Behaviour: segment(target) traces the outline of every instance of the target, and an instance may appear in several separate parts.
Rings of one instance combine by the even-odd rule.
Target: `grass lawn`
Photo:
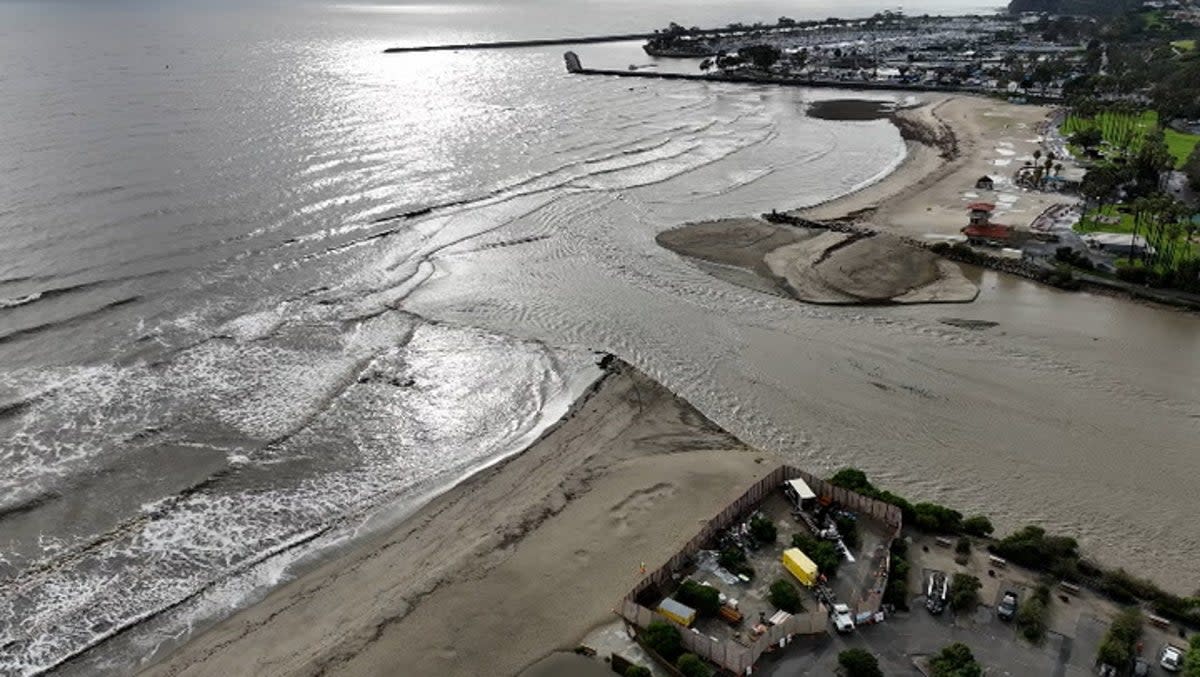
[[[1147,111],[1137,114],[1106,111],[1093,118],[1083,118],[1071,115],[1065,120],[1062,129],[1063,133],[1068,136],[1079,130],[1094,127],[1099,128],[1107,143],[1118,146],[1126,130],[1130,130],[1129,149],[1130,154],[1136,152],[1147,133],[1159,124],[1157,111]],[[1176,167],[1181,167],[1200,140],[1200,135],[1182,133],[1170,128],[1164,128],[1164,138],[1169,151],[1176,161]]]
[[[1107,205],[1101,210],[1091,210],[1075,225],[1074,230],[1080,233],[1105,232],[1127,234],[1133,234],[1134,219],[1132,214],[1126,211],[1127,205]],[[1174,258],[1180,262],[1192,258],[1200,257],[1200,242],[1190,242],[1185,246],[1177,246]],[[1114,223],[1100,222],[1096,221],[1096,217],[1101,215],[1111,217],[1119,217],[1119,221]],[[1158,268],[1168,267],[1174,262],[1160,261]],[[1161,247],[1162,243],[1158,242],[1150,242],[1156,247]],[[1143,232],[1139,234],[1145,237],[1148,233]],[[1183,235],[1180,240],[1184,239],[1187,235]]]
[[[1187,39],[1185,40],[1172,41],[1171,45],[1183,51],[1194,51],[1196,48],[1196,39]]]
[[[1124,211],[1124,205],[1107,205],[1101,210],[1091,210],[1077,223],[1074,229],[1080,233],[1103,232],[1122,233],[1129,234],[1133,232],[1134,220],[1132,214]],[[1097,222],[1096,217],[1102,215],[1108,217],[1118,216],[1121,220],[1117,223]]]

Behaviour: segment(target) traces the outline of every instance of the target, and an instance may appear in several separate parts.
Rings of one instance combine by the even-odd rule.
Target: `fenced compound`
[[[718,639],[693,631],[684,630],[680,632],[681,645],[686,652],[693,653],[736,674],[744,674],[768,648],[793,635],[821,634],[827,631],[828,611],[819,605],[817,609],[793,615],[782,623],[772,626],[762,635],[749,644],[744,645],[735,641]],[[642,629],[654,621],[670,622],[665,617],[629,599],[622,602],[621,616]]]
[[[701,528],[699,532],[662,566],[646,575],[623,599],[618,612],[626,621],[642,629],[655,620],[668,620],[659,614],[639,604],[637,600],[645,591],[653,586],[660,590],[669,589],[676,573],[683,569],[700,550],[716,541],[719,534],[742,519],[786,480],[803,479],[822,501],[835,501],[848,509],[881,522],[891,528],[893,538],[899,535],[902,525],[902,515],[898,507],[833,485],[802,470],[784,465],[773,470],[749,488]],[[793,635],[825,633],[828,619],[824,608],[819,607],[815,610],[794,615],[783,623],[773,626],[750,644],[716,639],[694,632],[681,632],[683,648],[736,674],[744,674],[767,649]],[[867,611],[878,612],[886,579],[889,558],[885,555],[879,574],[866,603]]]

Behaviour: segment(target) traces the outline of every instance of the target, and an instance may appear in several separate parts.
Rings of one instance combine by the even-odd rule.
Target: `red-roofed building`
[[[961,231],[971,244],[996,245],[1003,245],[1008,244],[1014,240],[1015,230],[1012,226],[991,223],[969,225]]]
[[[977,245],[1006,246],[1017,244],[1022,240],[1026,239],[1027,233],[1020,232],[1011,226],[990,222],[990,214],[996,207],[990,203],[979,202],[967,205],[970,212],[969,225],[962,230],[969,243]]]
[[[972,226],[985,226],[989,224],[990,214],[995,208],[994,204],[989,203],[979,202],[968,205],[969,214],[969,224]]]

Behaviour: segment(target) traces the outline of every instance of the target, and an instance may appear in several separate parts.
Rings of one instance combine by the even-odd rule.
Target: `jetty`
[[[978,87],[941,85],[926,83],[907,83],[848,79],[844,80],[820,78],[778,76],[763,74],[748,75],[724,72],[700,74],[636,70],[584,68],[575,52],[566,52],[564,56],[567,72],[573,74],[645,78],[663,80],[686,80],[693,81],[772,85],[794,87],[827,88],[858,90],[949,92],[984,94],[988,93],[984,88]]]
[[[634,33],[626,34],[557,38],[534,39],[467,43],[424,45],[386,48],[384,54],[466,50],[507,49],[529,47],[536,47],[644,40],[648,40],[655,37],[655,33]]]

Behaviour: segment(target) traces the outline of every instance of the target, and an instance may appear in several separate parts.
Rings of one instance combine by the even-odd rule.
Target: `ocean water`
[[[441,487],[470,470],[520,449],[598,374],[591,341],[551,344],[473,323],[435,322],[407,308],[410,295],[447,274],[446,265],[470,251],[541,250],[551,240],[564,258],[595,243],[574,225],[576,204],[618,202],[627,188],[665,185],[668,201],[721,200],[733,211],[827,198],[875,177],[899,159],[903,146],[882,123],[860,132],[804,118],[805,93],[696,86],[653,87],[567,77],[559,49],[383,56],[389,45],[636,28],[664,23],[662,14],[639,18],[619,3],[588,11],[606,20],[581,24],[569,4],[265,5],[100,2],[0,4],[0,61],[5,95],[0,125],[0,369],[0,464],[0,673],[33,674],[57,666],[122,671],[124,658],[87,650],[146,631],[150,637],[123,650],[139,654],[193,621],[236,605],[278,580],[292,562],[346,540],[371,513]],[[595,251],[606,266],[633,268],[628,251]]]
[[[742,438],[823,470],[854,461],[902,488],[1015,521],[1034,517],[1076,532],[1103,554],[1132,536],[1148,542],[1169,532],[1182,549],[1200,544],[1183,473],[1161,476],[1195,448],[1198,366],[1168,357],[1197,348],[1196,320],[1104,299],[1068,296],[984,274],[984,295],[970,309],[833,309],[804,306],[727,285],[653,244],[656,232],[689,220],[813,204],[887,175],[903,156],[904,144],[886,121],[832,122],[805,117],[808,102],[844,95],[791,89],[568,76],[558,48],[385,55],[385,46],[642,30],[676,20],[689,25],[869,13],[882,6],[756,2],[432,2],[421,4],[198,3],[180,2],[0,2],[0,468],[0,674],[119,673],[292,575],[299,564],[352,540],[370,517],[397,510],[524,446],[597,376],[596,352],[613,352],[657,377]],[[635,44],[581,46],[584,62],[621,67],[647,60]],[[1008,336],[971,334],[937,322],[942,315],[1002,317]],[[945,0],[906,11],[983,11],[989,8]],[[1135,510],[1152,487],[1165,508],[1152,519]],[[1065,512],[1035,502],[1056,486]],[[1188,566],[1182,551],[1156,559],[1162,567]],[[1140,459],[1119,454],[1137,439]]]

